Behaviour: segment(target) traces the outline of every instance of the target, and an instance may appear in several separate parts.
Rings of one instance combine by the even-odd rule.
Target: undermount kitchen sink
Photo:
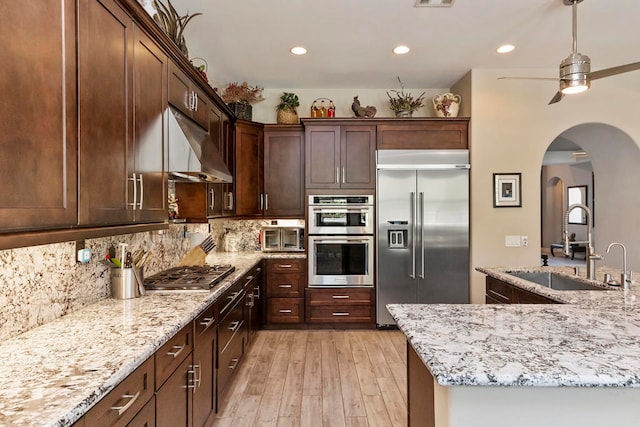
[[[612,289],[589,284],[566,276],[551,272],[506,272],[511,275],[556,290],[607,290]]]

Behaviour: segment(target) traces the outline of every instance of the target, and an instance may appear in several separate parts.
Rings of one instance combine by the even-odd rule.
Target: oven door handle
[[[333,239],[327,238],[323,238],[321,239],[314,239],[313,241],[316,243],[367,243],[371,242],[371,239],[365,238],[345,238]]]
[[[338,207],[336,208],[313,208],[313,211],[319,213],[340,213],[349,212],[366,213],[370,211],[369,209],[361,208],[346,208]]]

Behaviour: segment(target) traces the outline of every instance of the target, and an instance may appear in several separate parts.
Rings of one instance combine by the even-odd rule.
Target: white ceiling
[[[212,85],[223,85],[230,81],[247,82],[268,88],[398,88],[396,76],[400,76],[407,88],[448,88],[472,68],[540,68],[540,76],[556,77],[558,65],[571,51],[571,7],[563,5],[562,0],[456,0],[452,8],[416,8],[413,0],[171,0],[180,13],[204,13],[190,22],[185,33],[191,57],[204,57],[209,65],[208,72]],[[584,0],[578,7],[578,51],[591,57],[593,71],[640,60],[640,0]],[[516,45],[514,53],[499,55],[494,51],[498,46],[507,42]],[[412,50],[405,56],[392,55],[391,49],[399,44],[408,44]],[[310,51],[302,57],[290,54],[289,49],[295,45],[303,45]]]

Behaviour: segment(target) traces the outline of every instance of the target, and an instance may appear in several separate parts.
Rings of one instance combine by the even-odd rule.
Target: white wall
[[[554,82],[530,80],[497,80],[500,75],[555,75],[558,70],[499,70],[477,69],[472,71],[471,156],[472,204],[471,208],[472,240],[471,254],[472,266],[501,266],[540,265],[540,175],[542,159],[549,144],[558,136],[570,128],[582,129],[594,138],[599,131],[603,135],[588,147],[576,138],[570,138],[589,152],[596,177],[596,216],[598,251],[603,253],[606,241],[621,240],[630,247],[629,268],[640,269],[640,227],[636,218],[640,203],[638,191],[630,191],[639,181],[635,172],[640,164],[640,150],[635,150],[637,157],[626,155],[632,144],[638,149],[640,130],[636,106],[640,100],[640,81],[638,73],[630,73],[595,81],[588,92],[564,98],[559,104],[546,105],[557,89]],[[523,208],[495,209],[492,203],[492,174],[498,172],[522,172]],[[484,275],[472,272],[472,302],[481,303],[484,299]],[[529,246],[525,248],[504,248],[504,235],[529,235]],[[609,124],[618,130],[620,143],[612,144],[611,127],[578,124]],[[601,263],[614,266],[619,264],[617,256],[606,259]],[[622,155],[620,145],[627,146]]]
[[[300,118],[310,118],[310,108],[315,98],[327,98],[333,100],[336,107],[336,118],[347,118],[354,117],[351,107],[354,96],[358,96],[362,106],[374,106],[378,109],[375,117],[394,117],[393,111],[388,108],[388,98],[385,89],[306,89],[294,88],[276,89],[270,88],[264,90],[263,95],[265,100],[253,105],[253,121],[264,123],[276,123],[276,107],[283,92],[292,92],[299,96],[300,103],[298,114]],[[415,112],[413,117],[430,117],[435,116],[432,100],[435,95],[449,92],[447,88],[415,89],[406,88],[404,93],[411,93],[415,98],[425,91],[424,106]],[[400,89],[398,86],[389,89]]]

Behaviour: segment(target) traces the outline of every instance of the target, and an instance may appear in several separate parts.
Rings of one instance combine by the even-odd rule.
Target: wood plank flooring
[[[296,426],[313,427],[370,426],[407,426],[406,368],[406,343],[404,335],[397,331],[359,330],[294,330],[274,331],[259,331],[215,419],[214,426],[272,426],[277,427]]]

